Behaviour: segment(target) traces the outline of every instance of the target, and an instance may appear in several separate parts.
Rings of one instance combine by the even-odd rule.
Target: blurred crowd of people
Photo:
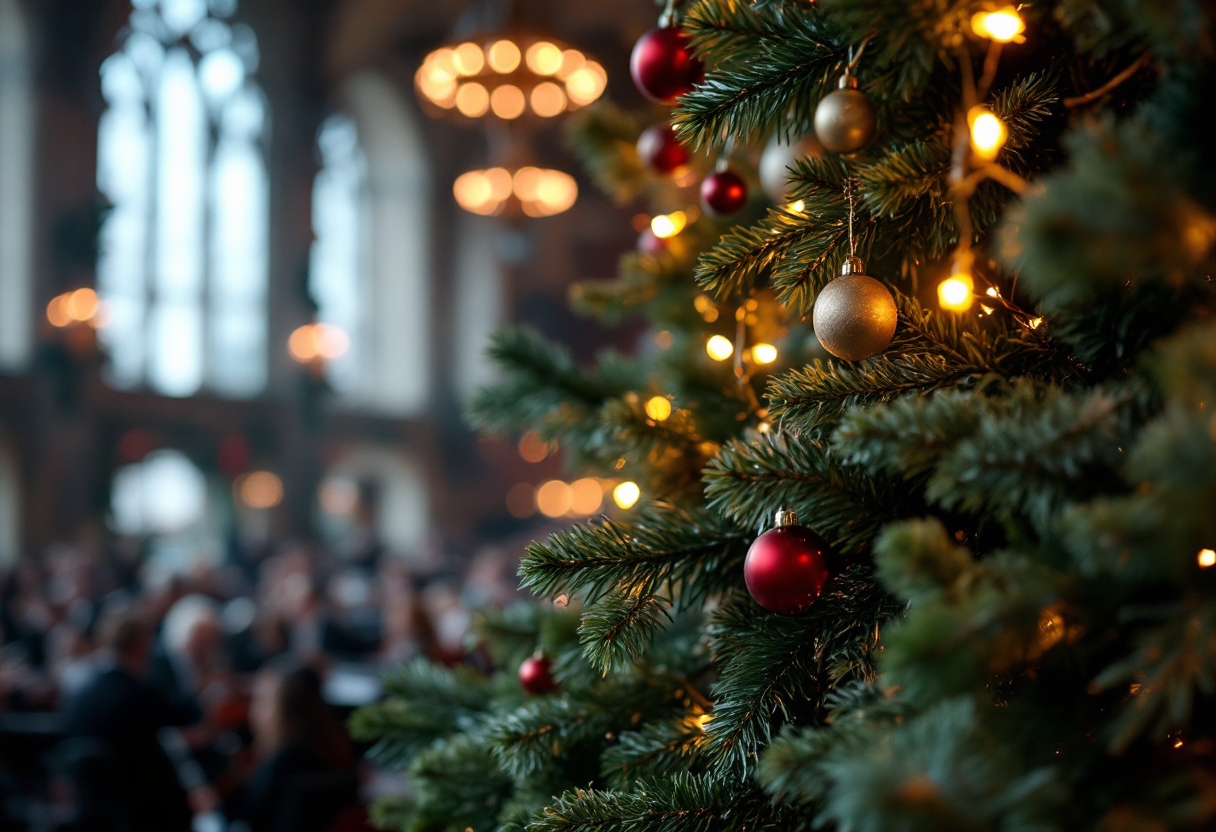
[[[516,594],[515,559],[504,549],[483,549],[460,571],[428,569],[368,547],[353,555],[289,543],[178,573],[152,569],[135,548],[86,544],[59,547],[42,558],[22,560],[0,576],[0,740],[0,806],[0,826],[134,832],[232,828],[328,832],[363,828],[358,806],[360,770],[341,722],[348,710],[377,696],[377,672],[420,655],[448,663],[468,660],[465,637],[473,609],[507,604]],[[31,821],[29,797],[42,789],[43,819]]]

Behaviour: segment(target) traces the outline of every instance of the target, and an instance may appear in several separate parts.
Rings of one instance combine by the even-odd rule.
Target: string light
[[[549,480],[538,487],[536,491],[536,503],[540,513],[550,518],[560,517],[568,513],[573,505],[574,495],[570,485],[560,480]]]
[[[971,276],[965,273],[957,273],[943,281],[938,287],[938,293],[939,305],[945,310],[957,312],[966,311],[972,305],[973,293],[973,282]]]
[[[767,365],[773,363],[778,357],[778,349],[773,345],[765,343],[758,343],[752,346],[751,353],[752,357],[755,362],[762,365]]]
[[[518,444],[517,449],[521,458],[530,463],[538,463],[549,457],[550,447],[535,431],[529,431],[522,436]]]
[[[665,239],[675,236],[687,226],[687,215],[682,211],[676,211],[670,214],[655,216],[650,223],[650,229],[655,236],[661,239]]]
[[[978,12],[972,16],[972,29],[978,36],[985,37],[1000,43],[1007,43],[1015,40],[1021,42],[1025,40],[1021,35],[1025,30],[1025,23],[1015,9],[1011,6],[992,12]]]
[[[613,499],[617,506],[626,510],[634,506],[640,498],[641,494],[640,488],[636,482],[629,481],[625,481],[616,485],[612,492]]]
[[[572,497],[570,513],[579,516],[588,516],[599,510],[602,504],[604,493],[600,481],[592,477],[587,477],[575,481],[570,485]]]
[[[991,160],[995,158],[1007,140],[1007,132],[1005,126],[997,116],[981,106],[972,108],[968,115],[968,121],[970,126],[971,144],[974,153],[982,159]]]
[[[716,361],[724,361],[730,358],[734,352],[734,347],[731,341],[722,335],[715,335],[708,339],[706,346],[706,351],[710,358]]]
[[[666,397],[660,396],[655,396],[648,400],[645,404],[644,408],[647,415],[650,419],[659,422],[664,421],[670,417],[672,410],[671,403]]]
[[[1205,548],[1198,553],[1197,559],[1198,565],[1202,568],[1207,568],[1216,565],[1216,550]]]

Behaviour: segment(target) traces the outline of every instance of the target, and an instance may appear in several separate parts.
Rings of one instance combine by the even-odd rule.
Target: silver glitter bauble
[[[798,159],[805,157],[820,158],[823,154],[825,149],[814,134],[808,134],[788,143],[776,138],[767,144],[759,160],[758,172],[763,192],[775,203],[780,205],[789,201],[788,191],[789,187],[788,176]]]
[[[839,153],[850,153],[860,149],[871,141],[876,131],[877,121],[875,108],[866,95],[856,88],[856,79],[846,75],[841,78],[840,88],[826,95],[820,102],[816,110],[814,121],[816,135],[826,149]]]
[[[842,271],[842,276],[829,283],[817,296],[813,310],[813,324],[815,335],[826,350],[836,357],[851,361],[866,359],[884,350],[889,344],[895,332],[898,316],[897,308],[890,290],[878,280],[860,273],[862,267],[859,260],[850,257]]]

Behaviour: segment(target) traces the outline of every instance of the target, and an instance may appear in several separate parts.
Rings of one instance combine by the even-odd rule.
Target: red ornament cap
[[[528,693],[532,695],[540,695],[556,690],[557,684],[551,673],[551,662],[547,657],[537,654],[523,661],[518,669],[518,677],[521,687]]]
[[[765,610],[784,615],[793,615],[805,611],[819,596],[829,577],[826,559],[829,553],[829,546],[819,535],[805,527],[796,525],[797,519],[792,512],[777,512],[778,527],[765,532],[754,541],[746,556],[744,566],[744,579],[750,594]]]
[[[636,148],[639,160],[643,165],[660,174],[669,174],[688,164],[689,154],[686,148],[677,141],[674,131],[669,124],[656,124],[646,129],[637,140]]]
[[[687,36],[676,26],[666,26],[649,30],[637,41],[631,54],[630,71],[636,86],[643,95],[655,101],[671,103],[679,96],[690,91],[703,77],[703,65],[694,55]]]
[[[710,173],[702,182],[700,192],[704,208],[712,215],[723,218],[736,214],[746,206],[748,198],[746,182],[734,171],[728,168]]]

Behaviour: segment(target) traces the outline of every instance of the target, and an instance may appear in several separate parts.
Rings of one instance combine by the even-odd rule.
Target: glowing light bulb
[[[455,105],[459,112],[467,117],[474,118],[484,115],[489,108],[490,98],[488,91],[481,83],[471,82],[460,86],[455,95]]]
[[[655,216],[651,221],[650,227],[655,236],[664,239],[673,237],[685,228],[687,223],[687,218],[684,212],[676,211],[671,214]]]
[[[758,343],[752,346],[751,352],[753,360],[758,364],[765,365],[773,363],[778,357],[778,349],[773,345],[765,343]]]
[[[503,74],[511,73],[520,65],[521,54],[517,45],[508,40],[499,40],[489,47],[486,54],[488,64],[496,72]]]
[[[801,213],[805,208],[805,204],[804,200],[797,200],[790,203],[786,206],[788,212],[796,214]]]
[[[1020,37],[1025,28],[1025,23],[1013,7],[1007,7],[994,12],[979,12],[972,16],[972,29],[978,35],[1002,43],[1025,40]]]
[[[545,118],[556,116],[565,110],[567,102],[566,96],[561,87],[552,82],[544,82],[537,85],[531,92],[530,100],[533,111],[539,116]]]
[[[92,288],[81,288],[65,296],[63,308],[69,318],[74,321],[84,322],[93,318],[98,308],[98,296]]]
[[[568,95],[571,101],[580,106],[589,104],[598,99],[605,89],[607,81],[607,74],[600,65],[593,61],[587,61],[585,65],[569,74],[565,79]]]
[[[1198,565],[1202,568],[1207,568],[1216,565],[1216,550],[1206,548],[1199,551],[1197,559]]]
[[[570,486],[572,495],[572,501],[570,510],[572,514],[584,516],[591,515],[600,509],[604,496],[600,481],[591,477],[575,480]]]
[[[65,308],[68,295],[58,295],[49,302],[47,309],[47,319],[54,327],[59,328],[67,327],[72,321]]]
[[[453,193],[457,203],[464,209],[478,214],[491,213],[496,206],[496,202],[492,197],[492,190],[490,181],[483,171],[469,171],[456,179],[453,185]]]
[[[482,50],[477,44],[465,42],[456,47],[453,51],[453,63],[459,75],[466,77],[474,76],[481,72],[485,64],[485,58]]]
[[[562,51],[552,43],[541,41],[531,45],[526,52],[526,65],[534,72],[539,75],[553,75],[562,67],[563,61]]]
[[[716,361],[724,361],[730,358],[734,352],[734,347],[731,341],[722,335],[714,335],[707,341],[706,350],[710,358]]]
[[[628,509],[635,505],[640,498],[641,494],[640,488],[636,482],[628,481],[617,484],[613,490],[612,494],[614,502],[622,509]]]
[[[655,396],[647,401],[644,408],[648,417],[656,421],[663,421],[670,417],[672,410],[671,404],[669,400],[662,396]]]
[[[490,107],[495,115],[505,120],[512,120],[519,117],[524,111],[526,106],[525,95],[519,87],[508,84],[496,88],[490,96]]]
[[[1007,140],[1007,132],[1005,126],[998,117],[981,107],[974,107],[968,115],[970,126],[972,148],[976,155],[986,160],[993,160]]]
[[[967,310],[972,305],[972,296],[973,282],[968,274],[955,274],[938,285],[938,294],[939,304],[944,310],[959,312]]]
[[[587,62],[585,56],[577,50],[573,49],[567,49],[562,52],[562,60],[559,68],[556,73],[557,77],[563,80],[567,79],[572,73],[582,68]]]

